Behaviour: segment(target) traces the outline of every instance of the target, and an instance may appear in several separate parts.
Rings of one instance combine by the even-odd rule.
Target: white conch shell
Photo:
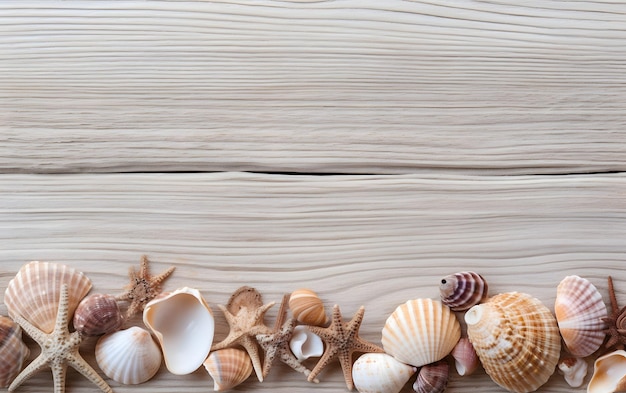
[[[147,381],[155,375],[160,367],[162,359],[161,350],[148,331],[136,326],[104,335],[98,341],[95,350],[96,360],[101,370],[111,379],[124,384],[139,384]]]
[[[294,328],[292,337],[289,343],[290,349],[299,361],[303,361],[311,357],[318,357],[323,354],[324,346],[322,339],[317,335],[313,333],[304,326],[300,325]]]
[[[360,393],[398,393],[417,370],[417,368],[400,362],[390,355],[383,353],[367,353],[360,356],[353,365],[352,374],[354,385]]]
[[[587,374],[588,366],[587,362],[583,358],[573,357],[569,357],[562,360],[558,363],[559,372],[564,375],[565,381],[572,387],[580,387],[583,383],[584,378]]]
[[[23,363],[28,356],[30,352],[28,348],[22,340],[22,332],[20,326],[8,317],[0,316],[0,387],[7,387],[22,369]]]
[[[605,338],[605,331],[607,324],[602,320],[608,316],[606,306],[600,293],[592,283],[585,279],[578,276],[567,276],[558,284],[555,305],[555,313],[561,335],[569,352],[576,357],[584,357],[592,354],[601,346]]]
[[[461,332],[460,324],[451,310],[440,302],[429,299],[415,299],[398,306],[394,312],[389,316],[382,331],[382,344],[385,352],[393,356],[401,362],[417,367],[436,362],[450,353],[460,338]]]
[[[154,299],[147,304],[144,310],[143,317],[144,323],[155,335],[161,347],[167,368],[171,373],[179,375],[188,374],[200,367],[210,351],[214,334],[214,319],[211,309],[197,289],[183,287]]]
[[[594,373],[587,387],[587,393],[603,393],[622,392],[626,390],[626,351],[622,350],[618,350],[599,357],[594,364]]]
[[[63,264],[47,262],[33,261],[21,267],[17,274],[9,283],[5,292],[4,302],[7,306],[10,315],[18,314],[45,333],[51,333],[55,326],[62,284],[68,284],[68,312],[71,316],[82,299],[88,293],[92,286],[91,282],[83,273]]]
[[[214,381],[214,391],[221,391],[228,390],[238,385],[246,380],[251,375],[253,368],[251,360],[246,351],[234,348],[227,348],[212,352],[203,363],[207,371]]]
[[[457,371],[460,376],[464,376],[472,374],[476,370],[480,363],[477,355],[471,343],[467,337],[463,337],[458,342],[452,351],[451,354],[455,361],[455,366]]]

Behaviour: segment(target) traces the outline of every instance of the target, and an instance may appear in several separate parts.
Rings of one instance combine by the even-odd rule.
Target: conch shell
[[[622,350],[618,350],[599,357],[594,364],[594,373],[587,387],[587,393],[603,393],[622,392],[626,391],[626,351]]]
[[[441,301],[453,311],[464,311],[481,302],[486,300],[488,293],[488,285],[484,278],[480,275],[474,272],[465,271],[453,274],[445,277],[441,280],[440,289]]]
[[[223,391],[228,390],[244,382],[251,374],[253,370],[252,362],[246,351],[234,348],[227,348],[211,352],[207,359],[203,363],[207,371],[214,381],[214,391]]]
[[[561,341],[556,321],[550,310],[537,299],[527,294],[516,292],[498,294],[485,303],[474,306],[465,315],[468,336],[487,374],[500,386],[512,392],[523,393],[534,391],[544,384],[554,372],[560,355]]]
[[[306,325],[321,326],[327,322],[327,318],[323,302],[322,301],[315,292],[309,289],[299,289],[292,292],[289,301],[289,307],[291,310],[294,317],[299,322]]]
[[[25,359],[29,354],[29,350],[22,340],[22,334],[20,326],[8,317],[0,316],[0,387],[7,387],[18,374],[22,368]]]
[[[398,393],[417,370],[417,368],[400,362],[390,355],[383,353],[367,353],[360,356],[353,365],[352,374],[354,385],[359,393],[376,393],[380,392],[389,393]]]

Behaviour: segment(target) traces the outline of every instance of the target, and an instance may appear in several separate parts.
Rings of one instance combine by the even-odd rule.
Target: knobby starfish
[[[626,344],[626,306],[619,308],[617,301],[613,284],[612,277],[608,276],[608,285],[611,307],[611,313],[609,317],[602,319],[609,325],[605,332],[609,338],[605,345],[607,349],[615,348],[616,349],[624,349],[624,345]]]
[[[273,331],[269,333],[256,334],[256,340],[263,349],[265,353],[263,368],[263,377],[266,378],[276,357],[296,371],[303,373],[307,378],[311,371],[302,365],[294,355],[289,347],[289,343],[292,337],[296,322],[295,318],[290,318],[285,321],[287,311],[286,309],[289,299],[289,293],[283,297]],[[318,383],[317,378],[312,381]]]
[[[332,321],[329,327],[307,326],[308,329],[322,338],[325,343],[324,353],[308,377],[308,381],[313,381],[323,368],[327,366],[335,357],[338,357],[343,371],[345,381],[348,389],[352,390],[354,386],[352,376],[352,358],[353,352],[370,353],[372,352],[381,353],[385,352],[382,348],[367,341],[362,339],[358,335],[358,331],[362,322],[365,309],[362,305],[352,319],[346,323],[343,322],[340,310],[338,305],[334,305],[332,317]]]
[[[176,267],[170,267],[164,272],[156,276],[151,276],[149,272],[149,261],[146,255],[142,255],[140,270],[137,274],[133,266],[129,270],[130,283],[124,289],[126,291],[116,297],[116,300],[120,300],[131,301],[127,310],[126,317],[128,319],[140,312],[142,312],[146,304],[160,294],[161,290],[161,285],[174,271]]]
[[[104,393],[112,393],[112,389],[82,357],[79,353],[79,348],[82,338],[78,332],[69,333],[68,326],[70,316],[68,310],[68,284],[62,284],[61,292],[55,327],[52,333],[46,334],[34,326],[20,315],[14,315],[15,320],[29,336],[37,342],[41,348],[41,354],[23,370],[9,386],[8,390],[13,391],[32,376],[47,366],[51,368],[54,384],[54,393],[61,393],[65,392],[65,384],[67,365],[71,366],[93,383]]]

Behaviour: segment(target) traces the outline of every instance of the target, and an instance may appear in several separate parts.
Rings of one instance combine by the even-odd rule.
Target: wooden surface
[[[168,290],[187,285],[199,288],[215,312],[218,341],[227,335],[227,325],[216,305],[225,303],[232,292],[243,284],[258,287],[266,301],[280,301],[282,294],[304,286],[315,289],[329,308],[338,303],[347,319],[363,304],[367,308],[360,336],[377,343],[386,318],[399,304],[416,297],[437,298],[440,277],[461,270],[475,270],[487,278],[492,294],[516,290],[531,293],[552,308],[557,284],[565,275],[578,274],[591,280],[607,299],[606,275],[614,276],[620,303],[626,302],[626,175],[626,77],[626,6],[620,2],[514,1],[249,1],[0,1],[0,291],[30,259],[62,262],[84,271],[93,281],[95,292],[118,293],[127,282],[126,272],[147,253],[154,273],[176,265],[175,273],[165,286]],[[321,393],[347,391],[337,362],[314,385],[279,363],[264,383],[250,379],[235,391]],[[109,381],[116,392],[211,391],[213,382],[203,369],[186,376],[171,375],[163,366],[155,379],[135,387]],[[464,379],[453,373],[447,392],[504,392],[481,371]],[[44,371],[18,389],[24,392],[51,391],[51,373]],[[76,372],[69,371],[68,392],[93,392],[93,387]],[[556,374],[539,392],[585,391],[571,388]],[[94,365],[93,340],[88,340],[80,351]],[[265,319],[271,327],[278,311],[274,306]]]

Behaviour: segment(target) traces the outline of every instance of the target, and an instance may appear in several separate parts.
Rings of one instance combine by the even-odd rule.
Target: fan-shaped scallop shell
[[[214,381],[214,391],[222,391],[230,389],[238,385],[246,380],[251,375],[253,368],[251,360],[247,353],[242,350],[234,348],[229,348],[213,351],[203,363],[207,371]]]
[[[426,365],[420,369],[418,376],[413,386],[414,391],[417,393],[441,393],[446,389],[449,378],[449,365],[444,361],[440,361],[432,364]]]
[[[498,294],[485,303],[474,306],[465,315],[468,336],[487,374],[500,386],[512,392],[522,393],[534,391],[544,384],[554,372],[560,355],[561,341],[556,320],[548,308],[537,299],[527,294],[516,292]]]
[[[385,352],[393,356],[401,362],[417,367],[438,361],[450,353],[460,338],[461,330],[460,325],[454,313],[446,306],[440,302],[429,299],[415,299],[398,306],[394,312],[389,316],[382,331],[382,344]]]
[[[23,362],[29,354],[29,350],[22,340],[21,327],[9,318],[4,316],[0,316],[0,387],[7,387],[22,369]]]
[[[161,350],[148,331],[136,326],[117,331],[103,336],[98,340],[95,351],[96,360],[101,370],[110,378],[120,383],[127,384],[139,384],[147,381],[153,377],[159,369],[162,361]]]
[[[590,355],[596,351],[603,343],[607,326],[603,319],[608,317],[607,309],[601,295],[595,286],[586,279],[574,275],[565,277],[558,286],[555,304],[555,312],[560,332],[567,348],[572,355],[582,357]]]
[[[456,273],[445,277],[441,280],[440,289],[441,301],[453,311],[464,311],[486,299],[488,294],[488,287],[487,283],[482,276],[473,272],[466,271]]]
[[[616,351],[606,354],[595,360],[593,375],[587,387],[587,393],[603,393],[622,392],[626,391],[626,351],[622,350],[616,350]]]
[[[352,369],[352,374],[354,385],[359,393],[398,393],[417,370],[417,368],[400,362],[390,355],[383,353],[367,353],[360,356],[355,362]]]
[[[107,294],[93,294],[84,298],[79,304],[75,312],[73,322],[75,329],[85,336],[96,336],[113,332],[119,329],[123,322],[123,317],[116,300],[114,296]]]
[[[299,289],[292,292],[288,303],[294,317],[295,319],[301,323],[309,325],[320,326],[326,323],[327,319],[326,312],[322,301],[315,292],[309,289]]]
[[[72,316],[80,301],[89,291],[92,285],[90,280],[82,273],[68,266],[57,263],[33,261],[23,266],[9,283],[5,293],[4,302],[7,306],[10,315],[18,314],[27,320],[36,327],[46,333],[51,333],[54,329],[58,308],[62,284],[67,284],[69,299],[68,313]]]

